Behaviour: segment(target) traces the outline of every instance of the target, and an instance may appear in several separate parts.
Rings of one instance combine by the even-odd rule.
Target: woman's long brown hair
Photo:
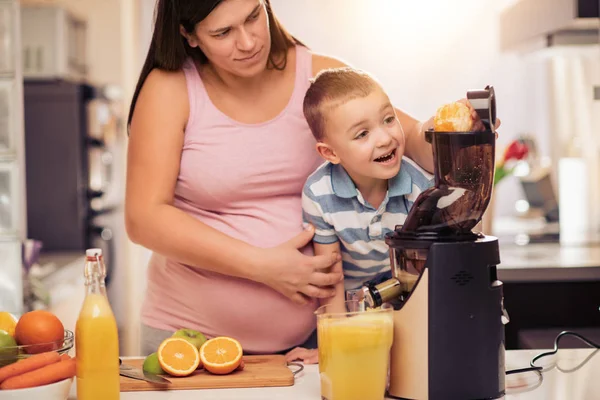
[[[142,87],[151,71],[156,68],[168,71],[176,71],[182,68],[185,60],[189,57],[203,64],[209,61],[200,49],[190,47],[180,32],[180,25],[189,33],[193,33],[195,26],[209,15],[223,0],[158,0],[156,7],[154,29],[150,46],[137,83],[130,107],[128,119],[128,125],[131,123],[135,107]],[[269,0],[263,0],[265,4],[270,27],[271,45],[267,68],[282,70],[287,66],[287,51],[290,47],[303,44],[291,35],[282,25],[274,15]]]

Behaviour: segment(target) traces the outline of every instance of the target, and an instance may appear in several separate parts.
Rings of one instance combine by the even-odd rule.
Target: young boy
[[[304,221],[316,227],[313,242],[316,255],[339,251],[345,280],[337,285],[335,297],[322,301],[344,311],[345,291],[360,288],[365,282],[376,279],[380,280],[391,277],[388,247],[384,240],[386,233],[393,231],[396,225],[403,223],[411,206],[421,192],[433,185],[432,176],[412,161],[403,157],[405,142],[404,133],[390,100],[379,84],[369,74],[349,68],[324,70],[315,77],[304,98],[304,114],[311,130],[317,141],[317,151],[327,161],[309,177],[304,187],[302,200]],[[318,351],[297,348],[288,353],[288,359],[301,359],[307,363],[318,362]]]

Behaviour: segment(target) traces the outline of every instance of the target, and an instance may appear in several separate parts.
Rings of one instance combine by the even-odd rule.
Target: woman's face
[[[263,0],[224,0],[202,21],[196,25],[194,33],[186,36],[191,47],[199,47],[207,57],[214,67],[241,77],[248,77],[255,76],[266,68],[271,45],[271,40],[267,12]]]

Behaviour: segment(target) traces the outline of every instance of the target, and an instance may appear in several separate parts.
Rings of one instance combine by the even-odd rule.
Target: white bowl
[[[67,379],[50,384],[31,388],[8,390],[0,390],[0,400],[31,400],[35,399],[52,400],[64,400],[68,399],[71,386],[74,378]]]

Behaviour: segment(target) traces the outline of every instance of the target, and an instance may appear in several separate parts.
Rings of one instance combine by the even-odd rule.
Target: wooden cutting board
[[[262,387],[291,386],[295,383],[292,371],[288,368],[283,355],[261,355],[259,356],[243,356],[245,367],[243,371],[236,371],[227,375],[214,375],[202,369],[195,372],[190,376],[178,378],[165,375],[172,383],[168,385],[158,385],[144,381],[120,376],[120,386],[122,392],[135,391],[168,390],[203,389],[220,388],[239,388]],[[123,363],[139,368],[143,365],[143,359],[123,360]]]

